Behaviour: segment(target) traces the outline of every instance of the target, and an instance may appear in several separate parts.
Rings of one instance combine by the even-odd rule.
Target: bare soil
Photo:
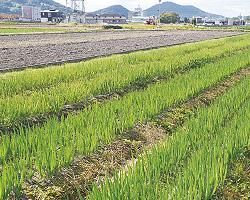
[[[12,35],[0,36],[0,72],[20,70],[30,67],[38,67],[56,64],[62,64],[68,62],[75,62],[96,57],[104,56],[121,53],[125,53],[133,51],[149,49],[174,45],[193,42],[242,34],[238,32],[208,31],[184,31],[180,30],[158,31],[124,31],[109,31],[97,32],[75,33],[54,33],[38,34]]]

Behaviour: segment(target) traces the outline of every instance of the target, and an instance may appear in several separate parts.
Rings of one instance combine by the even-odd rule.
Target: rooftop
[[[58,10],[43,10],[40,12],[52,12],[50,13],[55,12],[62,12]]]

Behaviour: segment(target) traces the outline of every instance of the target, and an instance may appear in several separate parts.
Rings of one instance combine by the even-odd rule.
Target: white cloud
[[[205,11],[217,14],[221,14],[227,16],[236,16],[240,14],[245,15],[250,15],[250,0],[172,0],[172,2],[173,2],[184,5],[193,5]],[[88,12],[103,8],[112,5],[119,4],[124,6],[132,10],[139,4],[143,9],[145,9],[159,2],[157,1],[159,0],[85,0],[86,8]],[[54,0],[58,2],[65,4],[66,0]]]

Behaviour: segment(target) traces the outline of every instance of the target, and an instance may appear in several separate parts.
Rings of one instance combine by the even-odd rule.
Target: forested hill
[[[184,17],[190,18],[194,16],[206,17],[213,18],[218,18],[223,16],[209,13],[202,10],[194,6],[188,5],[181,5],[171,2],[163,2],[160,8],[161,12],[173,12],[178,13],[181,17],[185,18]],[[145,10],[144,13],[145,16],[158,16],[159,14],[159,5],[155,5]]]
[[[62,11],[69,11],[70,9],[63,5],[56,2],[52,0],[6,0],[2,1],[0,0],[0,13],[13,14],[21,14],[21,7],[24,5],[29,5],[41,7],[43,9],[58,9]]]

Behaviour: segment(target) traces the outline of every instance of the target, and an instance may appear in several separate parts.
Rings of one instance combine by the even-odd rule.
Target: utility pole
[[[158,7],[159,15],[159,25],[161,22],[161,0],[159,0],[159,9]]]
[[[85,9],[84,0],[66,0],[66,5],[68,6],[69,3],[69,7],[75,12],[80,12],[85,13]]]

